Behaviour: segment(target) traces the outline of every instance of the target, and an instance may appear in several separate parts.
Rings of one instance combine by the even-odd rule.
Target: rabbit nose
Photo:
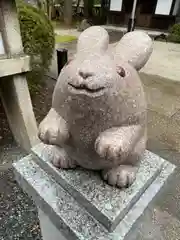
[[[86,78],[90,77],[94,75],[92,71],[89,71],[84,69],[84,71],[82,68],[80,71],[79,69],[79,75],[84,79],[88,79]]]

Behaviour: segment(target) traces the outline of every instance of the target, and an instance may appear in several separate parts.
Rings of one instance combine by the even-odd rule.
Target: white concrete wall
[[[155,14],[165,15],[169,15],[170,13],[171,8],[173,0],[158,0],[157,3],[156,7]]]
[[[2,36],[0,32],[0,55],[3,54],[5,54],[3,43]]]
[[[121,11],[122,9],[122,0],[111,0],[110,3],[110,10],[113,11]]]

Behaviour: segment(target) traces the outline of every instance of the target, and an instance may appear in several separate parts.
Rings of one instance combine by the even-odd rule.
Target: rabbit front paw
[[[63,148],[59,148],[58,151],[55,151],[51,160],[52,163],[55,167],[65,169],[72,169],[76,167],[76,163],[75,162],[72,158],[71,159]]]
[[[51,144],[53,145],[58,143],[59,127],[56,125],[55,124],[53,125],[47,122],[46,123],[42,123],[39,127],[39,131],[38,136],[41,141],[46,144]]]
[[[133,166],[129,166],[121,165],[122,166],[108,170],[103,170],[102,172],[102,176],[105,181],[110,185],[119,187],[120,188],[124,188],[128,187],[132,185],[136,178],[136,175],[138,168]]]
[[[110,134],[108,135],[110,136],[106,135],[105,136],[103,135],[98,137],[95,143],[95,149],[98,154],[100,157],[108,159],[115,162],[119,161],[121,157],[122,153],[121,143],[118,139],[118,141],[116,141],[115,137]]]
[[[52,163],[55,167],[64,169],[68,169],[75,168],[76,166],[76,161],[69,157],[69,156],[65,149],[60,147],[51,145],[46,145],[42,152],[42,157],[46,159],[48,159],[48,161]]]
[[[55,110],[51,109],[47,116],[46,117],[41,123],[39,126],[39,129],[38,136],[41,141],[46,144],[56,145],[60,145],[64,143],[69,137],[69,133],[67,127],[67,125],[65,121],[61,116],[57,114]]]

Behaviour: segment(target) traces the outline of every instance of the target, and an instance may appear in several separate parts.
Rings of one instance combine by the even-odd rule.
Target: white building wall
[[[171,8],[173,1],[174,0],[158,0],[157,3],[156,7],[155,14],[164,15],[169,15],[170,13]]]
[[[110,3],[110,11],[121,11],[122,9],[122,1],[124,0],[111,0]]]
[[[6,54],[5,53],[3,42],[2,35],[0,31],[0,55],[2,54]]]

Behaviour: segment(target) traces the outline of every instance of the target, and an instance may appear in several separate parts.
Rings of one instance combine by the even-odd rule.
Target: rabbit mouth
[[[68,83],[71,87],[77,90],[81,90],[80,91],[82,90],[92,94],[92,93],[96,93],[101,91],[105,88],[103,87],[99,87],[95,89],[89,88],[87,85],[83,84],[82,84],[78,86],[74,85],[70,83]]]

